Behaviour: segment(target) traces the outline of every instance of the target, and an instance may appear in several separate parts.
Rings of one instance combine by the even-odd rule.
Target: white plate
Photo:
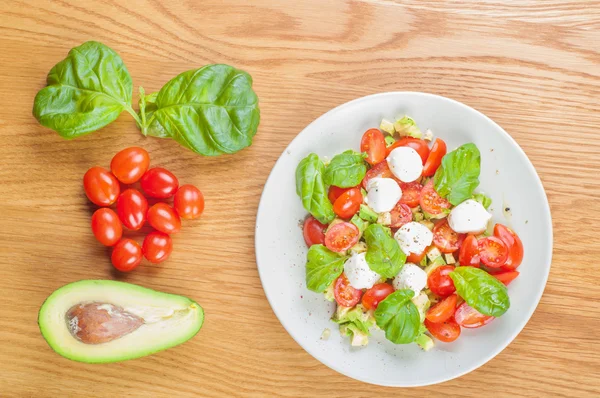
[[[309,353],[324,364],[345,375],[365,382],[387,386],[420,386],[438,383],[458,377],[479,367],[494,357],[510,343],[524,327],[534,311],[542,295],[550,269],[552,249],[552,224],[548,202],[540,180],[534,168],[520,147],[501,127],[479,112],[454,100],[429,94],[409,92],[390,92],[359,98],[331,110],[306,127],[291,143],[276,163],[264,188],[257,216],[255,245],[259,274],[267,297],[276,315],[290,335]],[[491,196],[494,221],[507,224],[517,232],[524,244],[524,260],[519,270],[521,274],[509,287],[511,306],[507,313],[482,328],[470,330],[463,329],[461,337],[453,343],[436,343],[435,348],[428,352],[421,351],[416,344],[396,345],[386,340],[381,330],[373,333],[368,346],[363,348],[350,347],[348,339],[340,337],[337,325],[329,320],[335,305],[326,301],[322,295],[307,290],[305,283],[305,260],[307,251],[300,226],[307,214],[295,192],[295,170],[299,162],[311,152],[330,157],[347,149],[359,150],[362,134],[369,128],[378,127],[382,118],[392,119],[405,114],[411,116],[422,130],[429,128],[447,143],[449,150],[468,142],[474,142],[481,151],[481,183],[478,190]],[[325,328],[331,329],[331,337],[324,342],[320,337]],[[504,217],[504,207],[510,207],[511,216]]]

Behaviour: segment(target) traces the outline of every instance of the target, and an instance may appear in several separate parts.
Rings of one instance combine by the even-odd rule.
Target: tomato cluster
[[[110,164],[110,171],[100,167],[92,167],[84,174],[83,183],[88,200],[101,207],[92,214],[91,228],[97,240],[104,245],[113,247],[111,258],[113,266],[120,271],[127,272],[137,267],[144,257],[152,263],[159,263],[167,259],[172,251],[172,240],[170,235],[178,232],[181,228],[181,219],[194,219],[200,217],[204,209],[204,197],[200,190],[192,185],[179,185],[178,178],[168,170],[159,167],[149,168],[150,160],[148,152],[140,147],[130,147],[121,151],[114,156]],[[141,246],[134,239],[123,237],[123,225],[127,230],[139,231],[147,221],[154,230],[146,235]],[[122,191],[121,184],[130,185],[138,182],[141,189],[129,187]],[[173,205],[158,201],[170,198],[173,197]],[[150,206],[147,197],[157,202]],[[116,204],[116,212],[108,207]]]

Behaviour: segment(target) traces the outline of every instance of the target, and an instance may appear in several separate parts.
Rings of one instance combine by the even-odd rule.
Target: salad
[[[460,336],[462,328],[479,328],[508,311],[510,302],[506,286],[520,274],[517,270],[523,259],[523,246],[518,236],[509,228],[501,224],[491,225],[490,198],[475,191],[479,184],[480,152],[474,143],[467,143],[448,153],[445,142],[429,130],[422,132],[411,117],[405,116],[393,122],[383,120],[379,128],[366,130],[360,144],[360,153],[348,149],[329,160],[312,153],[300,162],[296,170],[296,189],[304,208],[310,213],[303,225],[303,233],[307,246],[306,283],[309,290],[326,295],[326,299],[338,304],[331,320],[339,324],[341,334],[349,337],[352,346],[366,346],[372,329],[382,329],[387,339],[396,344],[416,343],[426,351],[435,345],[432,337],[442,342],[452,342]]]

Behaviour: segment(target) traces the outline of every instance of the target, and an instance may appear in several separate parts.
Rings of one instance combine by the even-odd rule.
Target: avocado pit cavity
[[[109,342],[124,336],[134,331],[144,324],[144,319],[127,311],[121,307],[105,303],[88,303],[86,304],[79,304],[70,308],[66,314],[66,320],[70,333],[77,339],[86,344],[99,344]]]

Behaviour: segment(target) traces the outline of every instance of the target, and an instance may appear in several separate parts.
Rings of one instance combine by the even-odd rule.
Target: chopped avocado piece
[[[123,282],[107,280],[82,280],[64,286],[53,292],[42,305],[39,312],[38,323],[43,337],[54,351],[71,360],[88,363],[102,363],[117,362],[142,357],[181,344],[193,337],[201,328],[204,318],[203,309],[194,301],[186,297],[156,291],[136,285]]]
[[[367,251],[367,246],[365,242],[361,241],[360,241],[354,245],[354,246],[350,248],[350,252],[353,254],[359,254]]]
[[[421,260],[419,264],[419,266],[424,267],[428,266],[427,265],[427,258],[425,255]]]
[[[320,339],[325,341],[328,340],[331,334],[331,330],[329,328],[325,328],[322,333]]]
[[[454,258],[452,253],[447,253],[444,255],[447,264],[455,264],[456,262]]]
[[[415,213],[413,213],[413,220],[417,222],[423,221],[424,220],[424,216],[423,213],[419,212]]]
[[[388,147],[394,144],[397,141],[391,136],[385,136],[385,141],[386,147]]]
[[[431,262],[435,261],[438,257],[442,256],[441,252],[440,251],[437,247],[433,246],[432,246],[430,250],[426,253],[427,257]]]
[[[362,346],[368,344],[369,329],[375,325],[375,319],[371,312],[367,310],[360,304],[353,308],[337,306],[338,307],[331,320],[339,324],[340,324],[340,334],[351,337],[351,342],[352,346]]]
[[[427,141],[432,141],[433,139],[433,134],[431,130],[429,129],[427,129],[423,135],[423,139]]]
[[[428,220],[433,219],[441,219],[447,217],[450,212],[450,210],[444,209],[442,212],[442,213],[435,215],[429,213],[423,210],[424,218]]]
[[[383,118],[380,124],[380,125],[379,129],[391,135],[394,135],[395,133],[394,123],[391,122]]]
[[[425,268],[425,271],[427,274],[428,275],[436,268],[443,265],[446,265],[443,256],[439,256],[429,265]]]
[[[478,194],[473,195],[473,199],[481,204],[487,210],[492,203],[492,202],[491,198],[482,193],[478,193]]]
[[[391,213],[389,212],[383,212],[385,213],[380,213],[377,220],[377,223],[386,226],[390,226],[392,222],[391,215]]]
[[[422,134],[418,127],[413,119],[407,116],[405,116],[394,123],[394,127],[401,137],[404,136],[408,136],[416,138],[421,138]]]
[[[358,214],[355,214],[350,221],[353,224],[360,230],[361,234],[362,234],[369,224],[368,222],[360,218]]]
[[[368,222],[373,223],[377,222],[378,216],[378,214],[366,205],[361,203],[359,213],[359,217]]]
[[[412,302],[414,303],[418,310],[420,315],[421,321],[423,323],[425,319],[425,315],[430,306],[430,301],[428,295],[423,292],[422,292],[417,296],[412,298]]]
[[[332,283],[331,283],[325,291],[324,293],[325,297],[325,299],[331,302],[333,302],[335,301],[334,292],[334,287],[335,281]]]
[[[368,193],[367,192],[364,188],[361,188],[361,193],[364,199],[365,198],[366,198]]]
[[[414,214],[422,212],[420,205],[416,205],[418,206],[411,208],[411,212],[412,212],[414,216]]]
[[[423,333],[424,334],[420,334],[415,340],[415,343],[419,345],[424,351],[427,351],[434,347],[434,343],[432,339],[427,335]]]
[[[420,220],[422,221],[418,221],[423,225],[426,226],[429,230],[433,230],[434,226],[434,223],[429,220]]]
[[[351,323],[347,323],[349,324],[344,324],[340,326],[340,333],[344,336],[350,337],[351,341],[351,346],[355,346],[355,347],[368,345],[368,338],[369,334],[365,333],[357,328],[355,324]]]

